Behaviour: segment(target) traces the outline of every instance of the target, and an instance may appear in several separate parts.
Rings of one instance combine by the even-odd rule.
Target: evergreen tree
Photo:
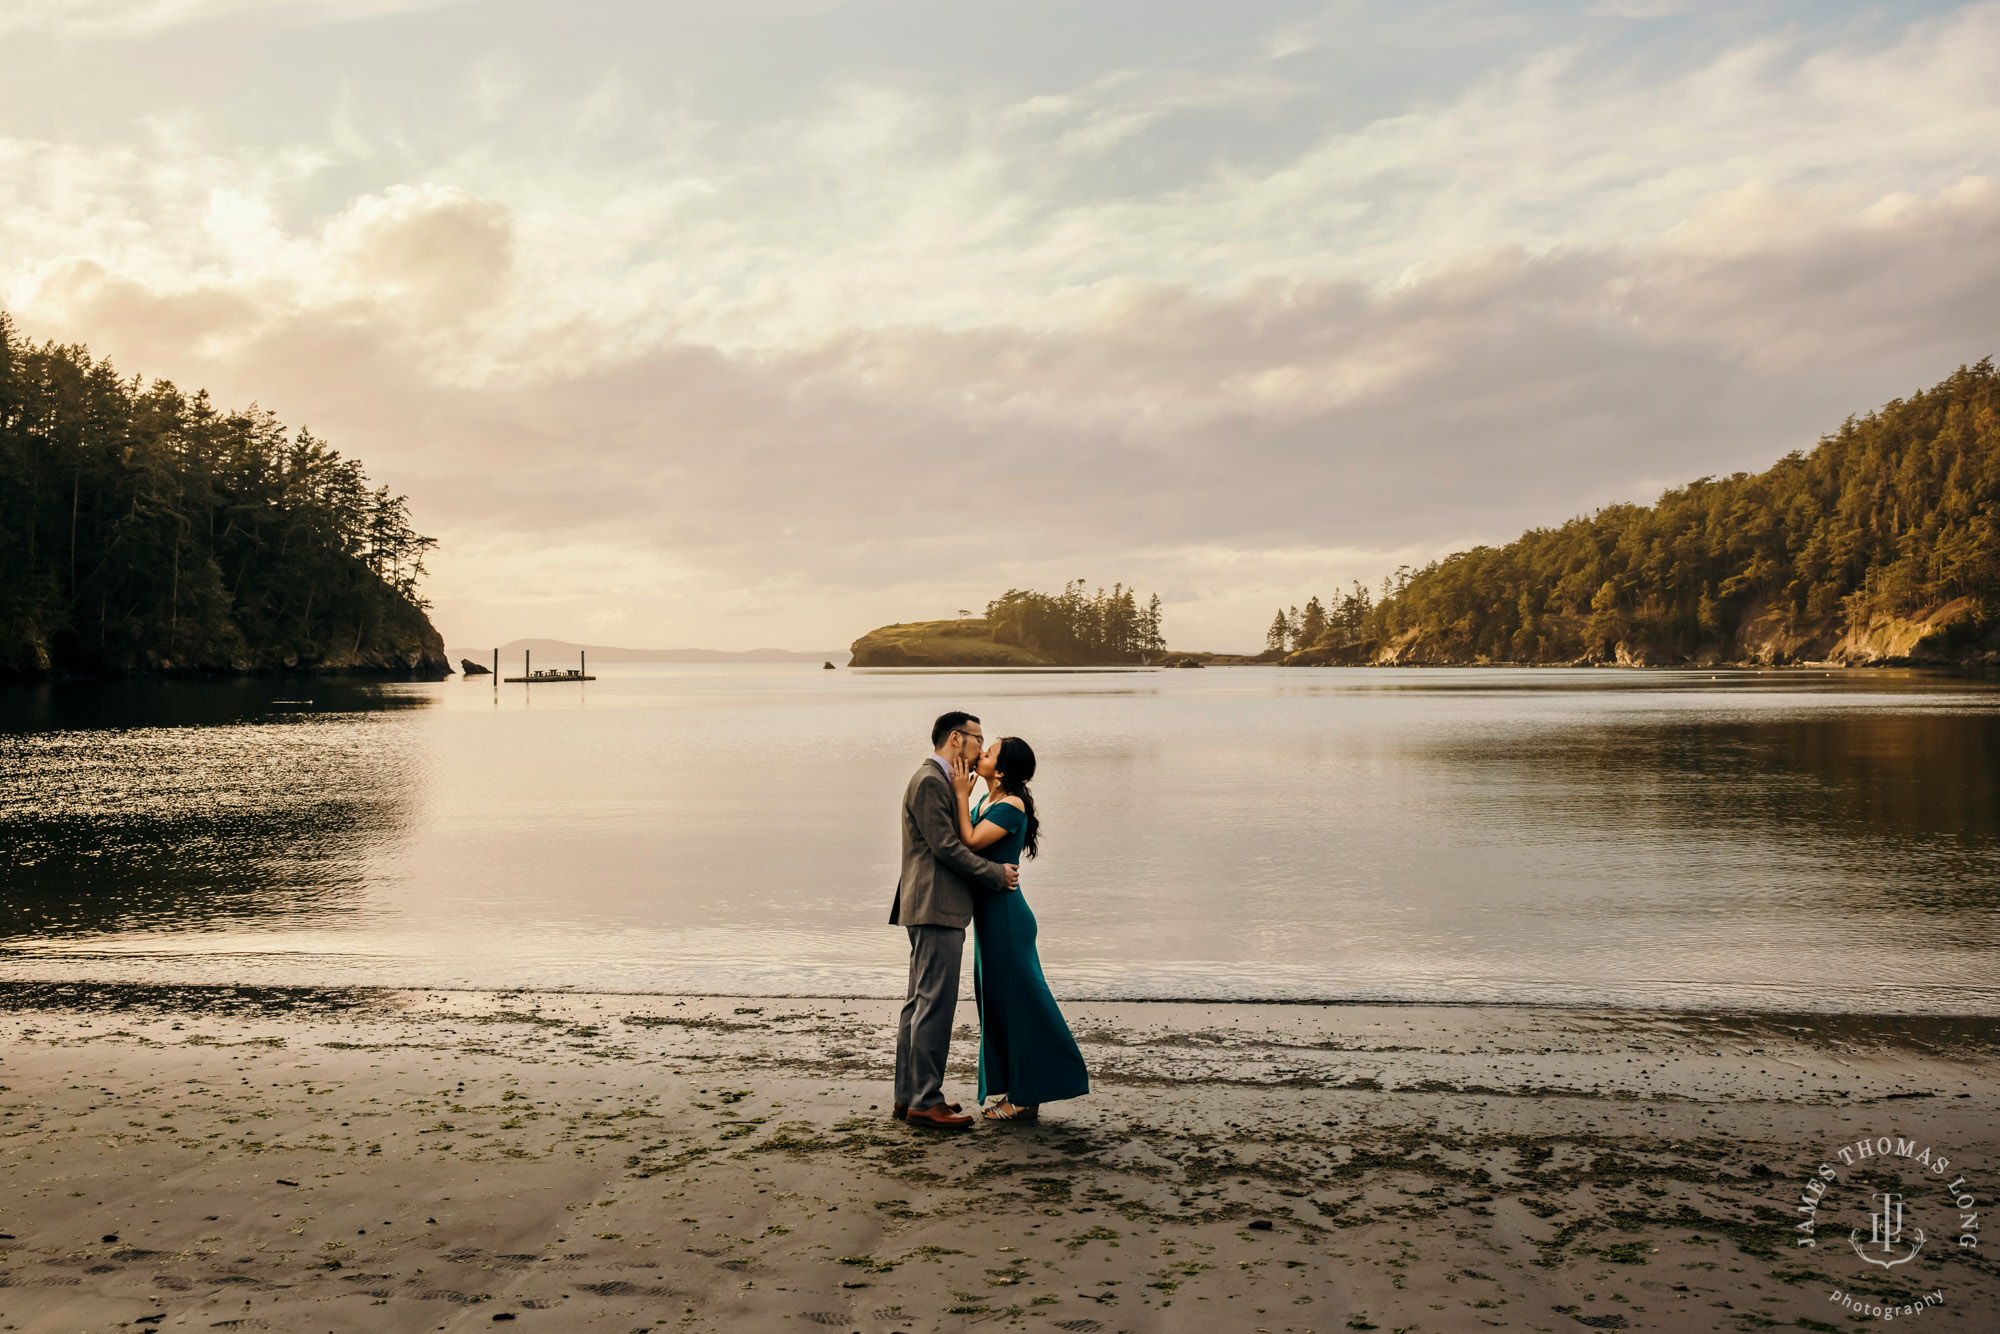
[[[1072,580],[1058,596],[1014,588],[988,604],[986,612],[993,640],[1024,647],[1062,664],[1136,661],[1146,655],[1165,650],[1161,628],[1161,603],[1155,593],[1142,611],[1135,590],[1116,583],[1109,593],[1100,588],[1093,594],[1086,594],[1084,580]]]
[[[1276,615],[1267,633],[1266,645],[1267,651],[1280,653],[1285,652],[1292,637],[1292,628],[1286,613],[1281,609]]]
[[[1299,647],[1310,647],[1318,644],[1326,633],[1328,623],[1325,610],[1317,596],[1310,597],[1298,621],[1295,641]]]
[[[220,412],[202,392],[190,396],[166,381],[124,380],[80,346],[28,345],[0,311],[0,673],[106,672],[141,666],[219,669],[408,657],[412,649],[442,658],[417,590],[434,540],[414,531],[405,498],[368,484],[362,468],[304,430],[290,436],[269,412]]]
[[[1586,645],[1600,654],[1607,654],[1621,638],[1622,625],[1618,606],[1619,596],[1617,584],[1607,579],[1595,593],[1590,604],[1592,613],[1585,635]]]

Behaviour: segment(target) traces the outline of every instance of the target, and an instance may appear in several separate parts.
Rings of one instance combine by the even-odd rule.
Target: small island
[[[852,643],[851,667],[951,666],[956,667],[1037,667],[1054,665],[1050,660],[1022,646],[995,641],[991,621],[983,617],[901,623],[874,629]]]
[[[850,667],[1060,667],[1158,664],[1166,652],[1157,593],[1142,606],[1135,591],[1119,584],[1087,594],[1083,580],[1076,580],[1057,595],[1013,589],[988,604],[984,617],[965,611],[956,619],[893,624],[872,630],[853,643]]]

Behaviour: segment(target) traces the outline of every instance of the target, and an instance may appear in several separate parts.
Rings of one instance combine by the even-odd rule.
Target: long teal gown
[[[1089,1092],[1084,1060],[1044,978],[1036,949],[1037,923],[1023,893],[982,891],[975,896],[975,996],[982,1029],[977,1078],[980,1101],[1003,1092],[1015,1106],[1030,1106],[1077,1097]],[[988,807],[983,799],[972,815],[975,826],[983,819],[1000,825],[1008,835],[979,851],[994,861],[1019,864],[1027,815],[1004,802]]]

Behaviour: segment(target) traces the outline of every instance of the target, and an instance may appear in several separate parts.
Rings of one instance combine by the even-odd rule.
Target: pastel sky
[[[2000,3],[1583,0],[1577,3],[1024,0],[974,5],[908,0],[7,0],[0,11],[0,301],[29,337],[84,341],[121,369],[268,408],[364,460],[441,540],[428,590],[454,649],[534,635],[643,646],[832,648],[885,621],[952,615],[1010,587],[1121,580],[1162,593],[1175,646],[1254,649],[1274,606],[1706,474],[1760,468],[1860,412],[2000,349]]]

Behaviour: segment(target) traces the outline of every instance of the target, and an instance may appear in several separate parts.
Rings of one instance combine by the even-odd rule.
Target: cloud
[[[1697,0],[1597,0],[1585,10],[1590,16],[1599,17],[1647,20],[1679,16],[1692,12],[1698,7]]]
[[[1981,75],[2000,48],[2000,5],[1907,26],[1869,49],[1788,31],[1645,77],[1568,46],[1472,79],[1451,98],[1326,125],[1254,163],[1190,151],[1190,125],[1302,114],[1307,92],[1271,73],[1100,70],[1060,91],[943,91],[903,79],[837,77],[799,113],[729,122],[610,73],[581,82],[555,107],[509,62],[485,52],[448,89],[465,122],[414,129],[358,96],[326,139],[226,145],[181,120],[136,144],[0,138],[0,296],[30,335],[85,339],[122,366],[265,404],[365,459],[443,539],[431,591],[455,643],[588,628],[596,641],[835,644],[878,622],[954,610],[1007,587],[1122,578],[1169,594],[1172,637],[1183,645],[1254,647],[1272,605],[1617,499],[1648,499],[1661,480],[1763,465],[1844,418],[1990,351],[2000,294],[2000,97]]]
[[[381,195],[360,198],[325,228],[325,243],[337,258],[339,274],[354,288],[376,300],[407,305],[418,318],[428,323],[465,317],[486,309],[502,297],[513,266],[514,236],[508,209],[451,187],[432,186],[399,186]]]
[[[0,35],[41,32],[72,39],[131,39],[148,37],[168,30],[226,19],[252,19],[287,26],[358,20],[397,12],[465,2],[469,0],[11,0],[0,14]]]
[[[1630,317],[1677,338],[1700,338],[1759,375],[1799,373],[1819,365],[1875,366],[1947,359],[2000,341],[2000,184],[1987,177],[1969,176],[1928,197],[1898,190],[1874,199],[1828,191],[1782,195],[1756,183],[1713,197],[1647,255],[1625,308]]]
[[[1268,76],[1180,79],[1123,72],[1101,75],[1068,91],[997,103],[842,83],[804,117],[741,128],[677,125],[670,150],[636,159],[628,173],[576,175],[530,146],[544,200],[517,202],[526,229],[551,225],[542,203],[555,195],[597,226],[563,270],[557,299],[580,309],[672,310],[684,335],[728,347],[787,346],[849,324],[914,322],[971,328],[1002,320],[1040,326],[1066,319],[1077,297],[1122,280],[1226,293],[1260,281],[1354,279],[1378,286],[1498,244],[1541,254],[1565,246],[1622,246],[1679,226],[1699,201],[1754,181],[1788,193],[1837,183],[1863,192],[1932,191],[1993,163],[1990,145],[2000,139],[2000,86],[1983,74],[2000,55],[2000,6],[1987,5],[1907,28],[1882,47],[1828,45],[1800,34],[1757,37],[1683,70],[1645,74],[1558,48],[1470,83],[1455,99],[1327,129],[1277,161],[1238,164],[1186,153],[1201,118],[1274,117],[1302,108],[1303,89]],[[497,178],[466,182],[481,194],[513,200],[513,184]]]
[[[858,324],[1058,324],[1119,281],[1227,293],[1258,282],[1352,279],[1381,287],[1500,244],[1534,252],[1631,244],[1682,225],[1699,202],[1753,182],[1788,194],[1835,185],[1868,194],[1926,193],[1994,167],[1991,144],[2000,141],[2000,85],[1985,76],[2000,53],[2000,3],[1902,27],[1888,41],[1833,41],[1813,31],[1754,36],[1686,67],[1643,71],[1562,46],[1473,78],[1453,98],[1323,127],[1286,154],[1246,162],[1189,150],[1217,123],[1282,120],[1313,113],[1306,85],[1264,71],[1106,70],[1057,93],[935,89],[904,81],[836,76],[798,114],[726,123],[615,74],[581,85],[560,105],[522,91],[506,60],[482,50],[440,94],[464,121],[411,123],[341,85],[339,117],[322,143],[255,146],[178,138],[96,148],[24,139],[0,142],[0,183],[18,203],[0,223],[0,251],[30,266],[49,254],[78,254],[149,281],[227,266],[244,282],[319,261],[306,242],[331,214],[398,191],[451,188],[506,208],[523,308],[541,323],[617,326],[732,348],[791,347]],[[218,236],[218,198],[273,220],[258,238]],[[366,180],[327,201],[331,181]]]
[[[1224,297],[1142,283],[1111,286],[1063,329],[859,327],[777,354],[669,343],[549,376],[528,363],[470,384],[442,383],[422,368],[423,331],[388,306],[350,307],[341,321],[307,309],[276,325],[223,294],[157,296],[99,273],[50,298],[61,330],[116,327],[132,357],[154,364],[238,318],[259,332],[204,369],[352,448],[416,498],[418,513],[447,537],[437,594],[465,607],[483,599],[533,619],[571,588],[576,613],[643,626],[681,616],[770,641],[784,626],[830,644],[859,622],[906,616],[1012,585],[1103,576],[1174,590],[1183,629],[1244,640],[1266,595],[1280,599],[1576,513],[1586,502],[1649,498],[1658,477],[1758,467],[1880,399],[1910,390],[1987,351],[2000,298],[2000,189],[1971,179],[1933,196],[1844,206],[1752,190],[1710,200],[1688,226],[1649,246],[1537,256],[1509,246],[1478,253],[1387,292],[1346,280],[1263,285]],[[358,214],[360,232],[406,211],[386,201]]]

